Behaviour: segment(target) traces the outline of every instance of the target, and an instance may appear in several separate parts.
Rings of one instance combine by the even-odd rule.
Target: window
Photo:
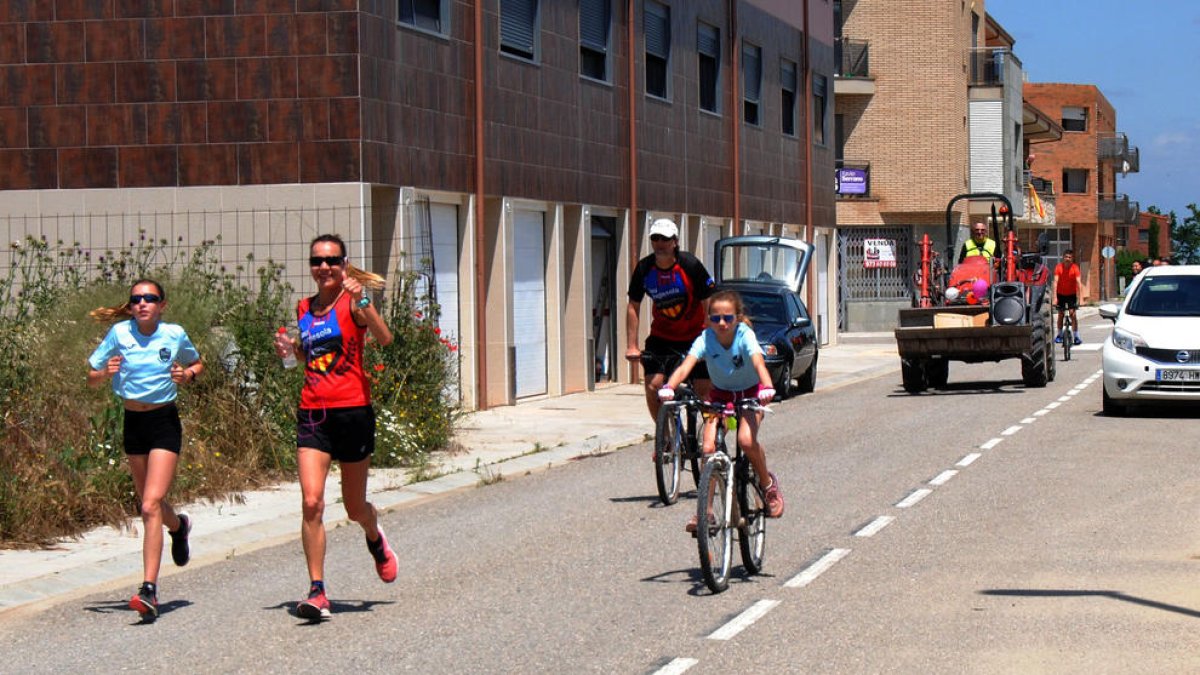
[[[1062,174],[1062,184],[1064,193],[1087,193],[1088,189],[1088,170],[1084,169],[1068,169],[1064,168]]]
[[[647,94],[664,99],[668,97],[668,68],[671,38],[670,27],[670,8],[653,0],[646,0],[644,7],[645,53],[645,85]]]
[[[406,24],[427,30],[442,33],[442,10],[440,0],[398,0],[398,16],[400,22]]]
[[[536,58],[538,0],[500,0],[500,47],[502,52],[532,60]]]
[[[580,63],[580,74],[597,80],[608,81],[608,54],[611,19],[611,0],[580,0],[579,7]]]
[[[1137,235],[1138,233],[1138,242],[1142,244],[1148,244],[1150,239],[1149,236],[1149,230],[1145,229],[1139,229]]]
[[[825,145],[826,132],[827,86],[827,78],[823,75],[813,75],[813,85],[812,89],[813,101],[813,143]]]
[[[721,46],[719,29],[713,26],[699,22],[697,32],[697,47],[699,67],[700,108],[706,111],[718,113],[718,90]]]
[[[1068,107],[1062,108],[1062,116],[1061,125],[1065,131],[1087,131],[1087,125],[1088,109],[1083,107]]]
[[[743,77],[743,119],[745,123],[757,126],[761,124],[760,110],[762,75],[761,47],[754,45],[743,43],[742,73]]]
[[[797,75],[797,67],[795,63],[784,58],[781,62],[780,76],[781,80],[781,91],[782,133],[791,136],[796,136]]]

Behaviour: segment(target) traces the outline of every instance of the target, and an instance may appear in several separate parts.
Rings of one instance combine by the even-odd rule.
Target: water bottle
[[[282,358],[284,368],[288,369],[295,368],[297,365],[297,360],[294,353],[294,349],[289,348],[286,354]],[[288,335],[288,331],[286,327],[281,326],[277,332],[282,335]]]

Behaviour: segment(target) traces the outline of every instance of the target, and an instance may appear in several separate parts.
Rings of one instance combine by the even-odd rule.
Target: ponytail
[[[345,269],[345,274],[359,282],[365,288],[372,290],[378,290],[382,289],[386,286],[386,282],[385,278],[377,274],[358,268],[347,262]]]
[[[124,304],[108,307],[100,307],[90,311],[88,315],[97,322],[105,322],[112,323],[125,318],[129,318],[133,316],[132,310],[128,302],[122,303]]]

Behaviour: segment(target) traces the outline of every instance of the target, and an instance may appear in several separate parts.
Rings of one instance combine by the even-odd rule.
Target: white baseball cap
[[[653,222],[649,230],[649,236],[660,235],[672,239],[678,239],[678,229],[675,223],[670,218],[659,218]]]

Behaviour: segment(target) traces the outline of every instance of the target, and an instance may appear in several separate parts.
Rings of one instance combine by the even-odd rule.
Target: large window
[[[699,67],[699,90],[700,106],[703,110],[715,113],[719,112],[719,78],[721,45],[719,28],[703,23],[699,23],[697,31],[697,48]]]
[[[742,74],[743,78],[743,118],[745,123],[757,126],[761,124],[761,112],[760,108],[761,100],[762,68],[761,47],[743,42]]]
[[[1077,107],[1065,106],[1062,110],[1062,115],[1061,124],[1064,131],[1076,131],[1080,132],[1087,131],[1088,115],[1088,109],[1084,107]]]
[[[1064,168],[1062,172],[1062,189],[1064,193],[1071,193],[1078,194],[1087,193],[1088,189],[1088,169],[1074,169]]]
[[[538,0],[500,0],[499,6],[500,12],[501,51],[519,57],[534,60],[537,54],[537,34]]]
[[[795,136],[796,130],[797,84],[797,63],[786,59],[782,59],[780,65],[781,93],[781,109],[782,121],[781,130],[784,135]]]
[[[611,0],[579,0],[580,70],[581,75],[603,81],[609,81],[608,65],[609,67],[608,55],[611,19]]]
[[[670,20],[670,7],[653,0],[646,0],[644,6],[645,56],[645,85],[647,94],[661,98],[668,98],[668,69],[671,43]]]
[[[813,103],[813,143],[824,145],[826,141],[827,79],[824,75],[813,75],[812,99]]]
[[[435,32],[441,33],[443,24],[441,0],[398,0],[398,19],[402,23]]]

